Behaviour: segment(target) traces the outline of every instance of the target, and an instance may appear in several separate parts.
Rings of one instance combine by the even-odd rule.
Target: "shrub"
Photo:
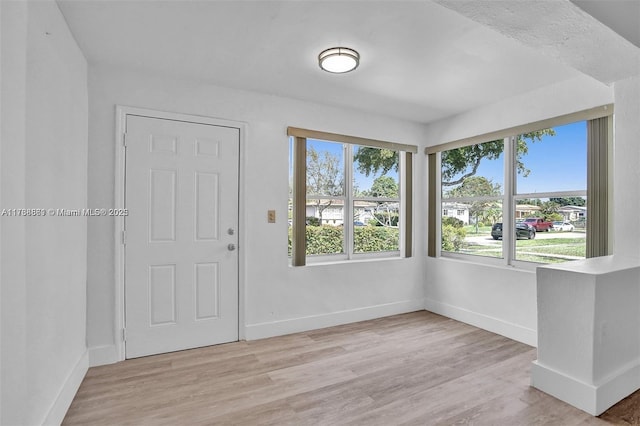
[[[565,217],[558,213],[551,213],[553,214],[546,215],[544,219],[547,221],[553,222],[554,221],[563,221]]]
[[[377,227],[368,227],[354,227],[354,251],[359,253],[370,252],[399,250],[399,228]],[[306,252],[307,255],[319,254],[332,254],[343,253],[343,227],[326,226],[306,226],[306,239],[307,243]],[[288,235],[288,250],[290,256],[291,254],[292,240],[292,231],[290,227]]]
[[[464,247],[465,242],[466,232],[464,228],[458,228],[448,224],[443,223],[442,230],[442,250],[451,252],[454,251],[460,251],[460,249]]]
[[[312,226],[319,226],[321,225],[320,220],[319,218],[313,217],[306,217],[306,224]]]
[[[379,227],[354,227],[354,252],[360,253],[386,251],[399,250],[399,228]]]
[[[306,252],[307,255],[316,254],[328,254],[343,253],[343,228],[325,225],[326,226],[306,226],[306,239],[307,243]]]
[[[454,217],[450,217],[448,216],[442,218],[442,225],[449,225],[455,228],[461,228],[464,226],[464,222],[461,220]]]

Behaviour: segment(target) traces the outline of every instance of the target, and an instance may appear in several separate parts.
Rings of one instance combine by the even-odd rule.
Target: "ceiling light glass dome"
[[[328,72],[335,73],[344,73],[352,71],[357,68],[359,64],[360,56],[358,52],[352,49],[344,47],[333,47],[335,48],[330,48],[323,51],[319,54],[318,59],[320,68]]]

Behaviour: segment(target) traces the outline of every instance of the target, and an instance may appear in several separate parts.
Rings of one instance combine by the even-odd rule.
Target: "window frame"
[[[344,135],[292,127],[287,127],[287,136],[293,137],[292,228],[292,241],[291,266],[304,266],[308,263],[330,263],[363,259],[381,259],[411,257],[413,244],[412,229],[413,203],[413,158],[418,146]],[[399,250],[367,253],[354,253],[353,240],[353,221],[344,219],[352,216],[354,202],[368,197],[354,197],[352,187],[353,165],[353,145],[363,146],[398,151],[399,163],[399,187],[398,202],[401,216]],[[313,261],[309,262],[306,253],[306,175],[307,139],[341,143],[345,146],[345,189],[343,213],[344,238],[343,244],[345,252],[339,254],[313,255]],[[386,201],[388,198],[380,198],[375,201]]]
[[[544,263],[516,260],[516,240],[510,233],[503,233],[501,258],[493,258],[460,253],[446,252],[441,251],[442,196],[441,173],[441,152],[504,138],[504,183],[502,199],[503,211],[503,229],[511,229],[515,224],[516,200],[528,198],[544,198],[568,196],[587,196],[587,220],[586,258],[605,255],[611,253],[612,241],[609,237],[611,226],[608,219],[611,206],[609,186],[611,181],[610,170],[611,147],[613,142],[613,104],[595,108],[486,134],[437,145],[426,148],[428,168],[428,220],[427,253],[429,257],[444,257],[502,266],[511,266],[531,270]],[[515,190],[516,172],[514,165],[516,158],[514,146],[517,135],[548,128],[574,123],[584,120],[587,124],[587,190],[557,191],[531,194],[519,193]],[[459,202],[460,198],[451,200],[447,198],[446,201]]]

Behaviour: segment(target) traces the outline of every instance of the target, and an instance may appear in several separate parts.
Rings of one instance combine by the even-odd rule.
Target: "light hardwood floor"
[[[637,405],[632,398],[622,402],[599,418],[592,417],[529,386],[530,363],[537,357],[534,348],[438,315],[423,311],[258,341],[234,343],[142,358],[90,369],[65,418],[65,425],[228,425],[450,425],[465,424],[488,425],[581,425],[638,424]]]

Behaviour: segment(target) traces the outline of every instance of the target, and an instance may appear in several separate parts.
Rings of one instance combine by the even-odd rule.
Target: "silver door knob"
[[[232,243],[229,243],[227,247],[229,251],[234,251],[236,249],[236,245]]]

